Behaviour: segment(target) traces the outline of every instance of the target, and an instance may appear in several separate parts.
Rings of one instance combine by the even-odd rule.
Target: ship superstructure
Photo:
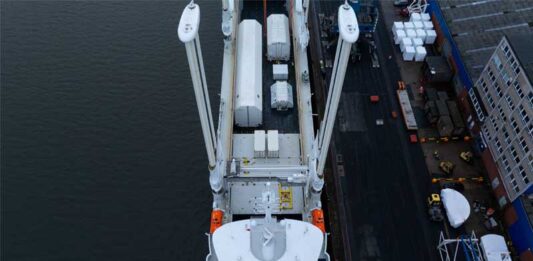
[[[246,0],[222,0],[222,30],[224,42],[224,50],[218,124],[216,133],[212,116],[198,31],[200,23],[200,7],[192,2],[185,7],[178,26],[178,38],[185,44],[209,162],[209,181],[213,196],[213,206],[210,231],[208,237],[210,251],[205,260],[330,260],[326,250],[327,236],[320,197],[324,183],[324,169],[351,46],[358,39],[359,31],[354,10],[346,3],[340,6],[338,12],[339,38],[324,116],[316,133],[312,122],[317,119],[312,110],[312,91],[308,65],[307,48],[309,37],[307,22],[309,0],[266,1]]]

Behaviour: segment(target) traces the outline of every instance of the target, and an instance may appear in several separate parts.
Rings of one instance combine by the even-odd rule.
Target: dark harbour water
[[[176,28],[182,9],[189,1],[2,1],[1,6],[1,246],[1,260],[203,260],[207,252],[207,242],[204,233],[208,231],[211,202],[205,151],[184,48],[177,40]],[[219,1],[198,1],[202,8],[201,36],[207,75],[215,116],[217,112],[222,59]]]

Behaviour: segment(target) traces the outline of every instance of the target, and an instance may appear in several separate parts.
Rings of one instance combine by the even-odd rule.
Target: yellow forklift
[[[473,155],[471,151],[464,151],[460,153],[459,157],[464,161],[469,164],[472,164],[473,160],[471,159],[473,159]]]
[[[442,203],[439,194],[435,193],[434,193],[429,196],[427,201],[428,207],[428,211],[429,217],[431,221],[440,222],[444,220],[444,215],[442,207]]]
[[[452,175],[453,171],[453,170],[455,167],[455,165],[450,161],[440,161],[439,166],[439,167],[445,174],[449,176]]]

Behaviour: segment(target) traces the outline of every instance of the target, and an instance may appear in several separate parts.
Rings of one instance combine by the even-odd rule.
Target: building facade
[[[469,94],[470,98],[480,126],[480,134],[485,148],[482,155],[491,183],[500,206],[504,211],[504,218],[514,245],[522,260],[533,260],[533,119],[533,57],[533,34],[505,35],[491,56]]]
[[[471,95],[473,103],[478,119],[482,122],[481,126],[482,132],[493,158],[496,163],[509,199],[513,201],[527,190],[533,183],[533,122],[533,90],[528,73],[528,68],[522,65],[521,61],[533,55],[528,54],[524,57],[520,57],[522,43],[513,45],[513,42],[527,40],[520,36],[504,36],[488,62],[474,86],[479,95]],[[524,61],[525,65],[531,61]]]

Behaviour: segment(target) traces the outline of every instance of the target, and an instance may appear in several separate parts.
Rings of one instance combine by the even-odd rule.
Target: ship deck
[[[273,130],[277,130],[281,133],[299,133],[299,126],[295,74],[295,70],[293,60],[293,50],[291,45],[291,60],[284,62],[274,62],[268,61],[266,56],[267,50],[267,44],[265,22],[263,15],[263,1],[243,1],[244,8],[241,14],[241,20],[248,19],[255,19],[263,26],[263,48],[262,53],[264,54],[262,59],[263,67],[263,85],[262,89],[263,101],[263,125],[258,128],[249,128],[234,126],[234,133],[253,133],[255,129]],[[292,87],[294,102],[294,108],[283,111],[278,111],[275,109],[271,109],[271,98],[270,87],[275,81],[273,78],[273,70],[272,65],[276,63],[280,63],[288,64],[289,72],[289,77],[287,81]],[[271,14],[284,14],[288,16],[285,6],[285,1],[269,1],[267,7],[267,17]]]

